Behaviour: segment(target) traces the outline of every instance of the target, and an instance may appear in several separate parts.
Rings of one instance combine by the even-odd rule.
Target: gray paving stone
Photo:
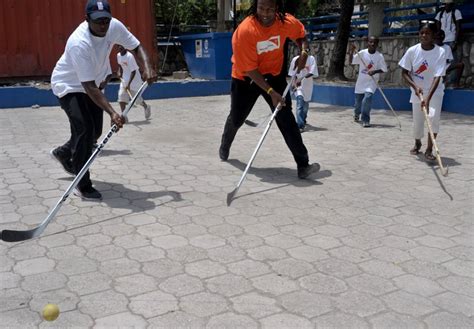
[[[78,306],[81,312],[89,315],[93,318],[99,318],[113,314],[121,313],[127,311],[128,299],[122,294],[120,294],[112,290],[109,290],[101,292],[87,295],[81,297],[81,300]]]
[[[77,309],[77,306],[79,302],[79,297],[66,289],[59,289],[61,290],[46,291],[48,292],[38,293],[32,296],[28,296],[29,300],[29,305],[32,310],[41,313],[45,305],[49,303],[53,303],[57,304],[62,315],[65,312],[69,312]]]
[[[208,289],[212,292],[217,293],[224,296],[229,297],[237,295],[248,292],[252,289],[251,283],[246,278],[232,274],[224,274],[224,275],[211,278],[206,281],[206,285]]]
[[[47,253],[46,248],[34,243],[30,243],[32,244],[24,245],[18,245],[13,247],[9,250],[8,251],[8,256],[13,259],[17,261],[36,258],[43,256]]]
[[[381,248],[377,248],[370,251],[370,254],[374,257],[383,261],[391,262],[397,264],[410,260],[412,258],[409,253],[406,252],[396,248],[384,247],[379,247]]]
[[[142,317],[132,314],[129,312],[125,312],[117,314],[99,318],[95,321],[95,328],[106,329],[104,328],[123,327],[146,327],[147,323]]]
[[[438,283],[429,279],[417,276],[410,274],[406,274],[408,275],[404,275],[394,278],[393,280],[397,286],[401,289],[410,293],[417,294],[426,297],[436,295],[445,291]]]
[[[316,273],[300,278],[299,281],[301,286],[311,292],[325,294],[338,294],[343,292],[347,290],[347,286],[345,282],[339,279],[327,275]]]
[[[450,292],[446,292],[433,297],[434,303],[441,308],[455,314],[461,313],[468,317],[472,318],[474,314],[474,298],[469,297],[462,295],[457,294]]]
[[[187,239],[181,236],[177,235],[163,235],[165,236],[154,237],[152,240],[152,244],[157,247],[164,249],[170,249],[185,246],[189,243]]]
[[[288,254],[294,258],[305,261],[310,262],[314,262],[323,259],[330,258],[329,257],[326,251],[320,248],[309,246],[302,246],[298,247],[292,248],[288,250]]]
[[[141,247],[129,250],[127,253],[130,258],[140,262],[144,262],[156,260],[165,257],[165,253],[162,249],[152,246],[143,246],[145,247]]]
[[[211,260],[216,261],[222,263],[228,263],[235,262],[241,260],[245,257],[245,253],[240,249],[232,247],[228,245],[211,249],[210,249],[206,252]]]
[[[297,314],[302,315],[307,318],[312,318],[330,312],[333,308],[331,304],[331,300],[324,295],[313,294],[308,292],[302,291],[297,291],[280,297],[282,306],[288,311]]]
[[[280,314],[272,315],[260,320],[261,326],[262,329],[286,328],[292,328],[309,329],[313,328],[313,327],[310,321],[303,317],[300,317],[292,314],[286,313],[282,313]]]
[[[129,306],[133,313],[141,315],[146,318],[154,317],[172,312],[179,310],[178,305],[178,301],[173,295],[159,291],[154,291],[149,293],[138,295],[131,298]]]
[[[470,277],[474,279],[474,262],[472,261],[464,261],[459,259],[455,259],[448,262],[444,263],[443,262],[443,266],[451,272],[457,275]]]
[[[136,261],[125,258],[118,258],[120,259],[115,259],[102,262],[99,268],[99,271],[112,277],[119,277],[137,273],[140,272],[140,263]]]
[[[277,303],[275,299],[266,297],[255,292],[250,293],[231,298],[233,309],[240,313],[249,314],[253,318],[261,318],[273,314],[280,312],[281,310]]]
[[[334,258],[331,258],[323,260],[314,263],[316,268],[323,273],[329,275],[334,276],[339,278],[350,277],[361,273],[361,272],[357,265],[354,264],[349,261],[341,260]]]
[[[388,279],[405,274],[405,273],[401,267],[390,262],[381,261],[381,260],[374,259],[366,262],[360,263],[358,265],[363,271],[380,277]]]
[[[151,276],[146,275],[139,273],[140,274],[135,274],[118,278],[115,281],[114,289],[124,294],[128,297],[146,293],[154,291],[157,287],[157,283],[155,279]]]
[[[36,328],[41,321],[39,314],[31,311],[25,308],[20,309],[8,311],[2,313],[2,325],[6,328]]]
[[[24,308],[28,303],[31,299],[31,294],[17,287],[11,289],[5,288],[1,290],[0,299],[0,312],[2,312],[19,309]]]
[[[97,265],[96,261],[94,261],[86,257],[80,257],[76,258],[71,258],[59,261],[56,266],[56,270],[69,276],[74,275],[92,272],[95,272],[97,269]]]
[[[288,257],[287,256],[284,250],[280,248],[273,247],[267,246],[260,246],[255,248],[251,249],[248,250],[248,256],[253,259],[259,261],[266,261],[282,259],[286,257]]]
[[[76,293],[80,296],[107,290],[111,288],[112,281],[110,277],[104,274],[97,272],[90,272],[92,273],[78,274],[80,275],[69,276],[69,280],[67,285],[72,291]]]
[[[254,320],[247,316],[230,313],[225,313],[211,317],[206,327],[210,329],[231,328],[248,328],[250,329],[255,328],[255,329],[259,328],[258,323]]]
[[[50,249],[47,253],[47,256],[52,259],[57,260],[63,260],[71,258],[79,258],[85,255],[86,251],[84,248],[74,245],[70,245],[66,246],[63,246]]]
[[[458,294],[466,295],[474,298],[474,279],[466,277],[456,276],[449,276],[436,280],[440,285],[449,290]]]
[[[188,264],[185,266],[185,270],[188,274],[199,277],[199,278],[203,279],[226,273],[225,267],[216,262],[213,262],[209,260],[200,261]]]
[[[209,316],[223,312],[228,310],[228,306],[225,299],[219,295],[205,292],[200,293],[186,296],[180,298],[180,308],[184,311],[200,317],[204,317]]]
[[[178,275],[171,277],[160,283],[159,287],[164,291],[172,294],[179,297],[182,296],[199,292],[204,289],[203,285],[199,279],[192,276],[185,274],[181,274],[183,275]]]
[[[197,329],[205,328],[206,322],[204,319],[195,316],[181,311],[178,311],[170,313],[164,315],[152,318],[148,320],[149,328],[169,329],[170,328]]]
[[[333,312],[316,318],[313,322],[316,328],[321,329],[336,329],[348,327],[356,329],[365,329],[371,328],[366,321],[361,317],[355,315],[339,312]]]
[[[307,244],[311,246],[327,250],[328,249],[330,249],[341,246],[341,242],[337,239],[329,236],[321,235],[316,235],[312,236],[303,238],[303,241]]]
[[[283,275],[295,279],[308,274],[314,272],[314,267],[309,263],[304,261],[292,259],[292,258],[271,262],[271,268],[279,275]]]
[[[429,326],[427,327],[435,329],[450,328],[472,328],[474,325],[474,320],[466,317],[462,315],[458,314],[455,315],[450,313],[444,312],[439,312],[441,313],[436,313],[426,317],[424,321]]]
[[[398,265],[408,272],[417,275],[425,277],[431,279],[435,279],[446,276],[450,273],[441,265],[427,261],[419,260],[409,260]]]
[[[437,308],[431,301],[431,300],[420,296],[401,291],[398,291],[381,297],[389,308],[390,308],[396,312],[413,316],[418,317],[428,314],[437,310]]]
[[[190,239],[190,244],[197,247],[205,249],[209,249],[224,246],[226,243],[225,239],[222,238],[214,235],[207,234],[194,237]]]
[[[282,294],[294,291],[298,289],[298,285],[295,281],[285,277],[280,276],[273,274],[268,274],[255,278],[251,279],[252,283],[255,288],[260,290],[265,293],[271,294],[275,296],[278,296]]]
[[[269,266],[265,263],[247,259],[233,263],[227,265],[228,270],[233,273],[239,275],[249,278],[266,274],[270,272]]]
[[[170,249],[167,252],[167,258],[168,258],[179,263],[189,263],[208,258],[206,250],[189,245],[184,246]]]
[[[334,257],[351,262],[356,263],[362,262],[368,260],[370,257],[368,253],[362,250],[356,248],[352,248],[345,246],[329,250],[329,254]]]
[[[388,280],[377,276],[364,273],[364,274],[359,275],[346,279],[346,282],[354,289],[359,291],[368,293],[372,295],[377,296],[385,294],[392,291],[396,290],[396,287]]]
[[[385,310],[384,304],[379,298],[375,298],[368,294],[354,291],[348,291],[341,294],[337,297],[333,297],[334,304],[340,311],[356,315],[360,317],[365,317],[376,314]]]
[[[68,278],[64,275],[56,272],[45,272],[36,274],[25,277],[21,283],[21,287],[27,291],[34,293],[44,292],[47,291],[60,289],[64,287]]]
[[[373,317],[370,321],[372,325],[372,328],[377,329],[423,329],[424,327],[423,322],[419,321],[412,317],[405,315],[389,312],[391,313],[386,313]]]

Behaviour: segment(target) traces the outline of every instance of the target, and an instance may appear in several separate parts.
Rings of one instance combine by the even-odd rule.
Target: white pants
[[[443,96],[439,96],[433,95],[432,99],[430,100],[428,117],[434,134],[439,133],[440,118]],[[421,103],[412,103],[413,119],[413,135],[415,139],[422,139],[424,135],[424,127],[425,117],[423,112],[421,108]]]
[[[118,102],[128,103],[131,99],[126,89],[120,85],[119,91],[118,94]],[[141,96],[137,99],[137,103],[139,104],[143,104],[144,102],[142,97]],[[137,92],[138,91],[130,90],[131,95],[134,96]]]

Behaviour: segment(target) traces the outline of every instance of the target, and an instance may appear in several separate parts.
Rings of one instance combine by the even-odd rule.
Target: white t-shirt
[[[435,77],[441,77],[445,75],[446,69],[446,58],[444,48],[435,45],[433,49],[428,51],[422,49],[421,44],[416,44],[408,49],[398,64],[403,68],[409,71],[414,83],[423,90],[423,95],[427,96],[429,92]],[[444,96],[444,84],[440,82],[434,94],[435,95],[440,96]],[[410,101],[412,103],[421,103],[420,99],[416,95],[412,87],[411,92],[412,90]]]
[[[303,96],[306,102],[310,101],[312,97],[313,87],[313,77],[317,77],[319,76],[317,68],[315,56],[309,55],[306,62],[305,66],[300,72],[296,74],[296,79],[301,80],[301,85],[296,88],[295,95],[298,96]],[[299,57],[299,55],[292,59],[288,73],[291,76],[295,74],[297,70],[295,66],[296,61]],[[303,78],[309,74],[313,74],[313,76],[309,78]]]
[[[111,71],[109,57],[112,49],[115,44],[121,45],[127,49],[134,49],[139,46],[139,42],[118,19],[112,18],[108,31],[105,37],[97,37],[92,35],[86,21],[82,22],[70,36],[68,40],[63,54],[56,64],[51,77],[51,83],[53,92],[57,97],[62,97],[69,93],[80,92],[86,93],[80,82],[95,81],[97,86],[102,82]]]
[[[380,52],[376,51],[372,54],[369,53],[368,49],[363,49],[353,56],[352,65],[359,65],[359,72],[355,87],[355,93],[362,94],[366,92],[375,93],[379,79],[380,74],[376,74],[371,77],[368,73],[369,71],[380,70],[387,73],[387,66],[383,56]]]
[[[450,65],[451,63],[454,59],[452,51],[450,46],[443,44],[442,47],[445,51],[446,63],[446,70]]]
[[[438,13],[434,19],[441,22],[441,28],[445,33],[445,37],[444,41],[445,43],[455,41],[456,30],[456,26],[452,18],[453,11],[447,12],[443,10],[439,12]],[[458,9],[454,9],[454,16],[456,21],[458,21],[462,19],[462,17],[461,13]],[[442,17],[441,15],[442,12]]]
[[[137,92],[143,82],[141,78],[138,65],[133,54],[127,51],[125,55],[122,56],[119,51],[117,54],[117,63],[121,66],[122,70],[122,76],[123,82],[121,82],[121,88],[125,88],[129,83],[131,77],[132,71],[136,71],[133,81],[130,85],[130,89]]]

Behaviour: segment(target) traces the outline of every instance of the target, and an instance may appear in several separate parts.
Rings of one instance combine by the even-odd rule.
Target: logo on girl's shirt
[[[424,60],[417,70],[413,72],[413,75],[422,80],[424,80],[424,78],[422,74],[425,71],[429,68],[428,62],[425,60]]]
[[[280,36],[273,36],[268,39],[268,40],[257,42],[257,54],[259,55],[263,53],[272,51],[280,48]]]

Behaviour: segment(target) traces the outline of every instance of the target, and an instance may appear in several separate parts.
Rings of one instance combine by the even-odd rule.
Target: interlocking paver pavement
[[[13,244],[0,242],[0,327],[87,327],[128,326],[158,328],[395,328],[474,328],[474,228],[473,224],[474,168],[474,117],[443,112],[439,143],[443,159],[450,168],[449,177],[440,177],[437,167],[408,152],[412,145],[410,112],[398,112],[404,129],[400,132],[390,111],[373,111],[373,128],[365,129],[353,122],[350,108],[311,104],[308,120],[311,126],[302,134],[312,160],[320,163],[323,169],[310,180],[297,180],[294,161],[276,127],[272,128],[234,202],[227,208],[226,196],[235,186],[263,130],[242,126],[232,147],[229,162],[220,162],[217,152],[221,132],[229,106],[229,96],[152,100],[153,120],[145,121],[139,107],[130,113],[131,123],[114,136],[91,168],[92,178],[104,197],[101,203],[85,202],[72,195],[39,239]],[[42,221],[71,181],[47,152],[68,138],[68,119],[59,107],[0,110],[0,228],[26,229]],[[39,312],[47,302],[58,304],[62,313],[54,323],[43,322]],[[267,114],[267,106],[259,101],[250,118],[255,120]]]

